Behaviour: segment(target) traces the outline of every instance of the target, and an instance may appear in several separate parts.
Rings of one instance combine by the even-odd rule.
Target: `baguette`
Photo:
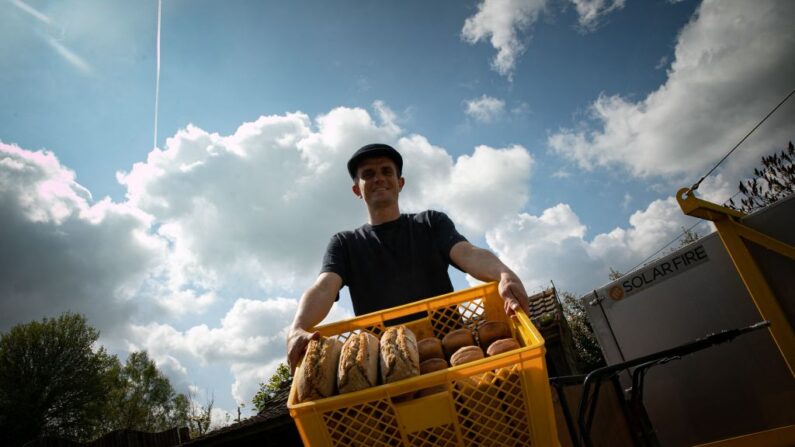
[[[300,369],[296,375],[298,399],[301,402],[320,399],[331,396],[335,393],[337,366],[341,351],[342,343],[335,338],[320,337],[322,338],[310,341],[307,347],[306,353]]]
[[[342,346],[337,374],[337,383],[340,394],[362,390],[376,385],[378,377],[379,339],[368,332],[363,331],[351,336]]]
[[[380,346],[380,357],[381,377],[383,383],[389,383],[419,375],[419,356],[416,339],[412,331],[404,326],[398,326],[387,329],[382,336]]]

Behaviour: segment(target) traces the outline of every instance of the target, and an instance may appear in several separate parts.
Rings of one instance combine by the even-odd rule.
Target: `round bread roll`
[[[420,365],[420,370],[421,374],[424,374],[436,371],[443,370],[448,368],[448,364],[445,359],[437,358],[432,358],[422,362]]]
[[[512,338],[505,338],[492,342],[487,351],[488,356],[492,356],[496,355],[516,349],[521,348],[518,342]]]
[[[430,337],[418,341],[417,344],[420,358],[420,362],[424,362],[425,360],[437,358],[438,359],[443,359],[445,358],[442,346],[442,341],[434,337]]]
[[[450,332],[443,338],[442,342],[446,356],[449,358],[457,351],[461,348],[467,346],[474,346],[474,339],[470,330],[465,328],[461,329],[455,330]]]
[[[495,340],[507,338],[511,337],[508,325],[502,321],[491,320],[493,321],[487,321],[478,327],[477,330],[480,345],[485,351]]]
[[[481,348],[477,346],[464,346],[457,350],[451,357],[450,362],[452,366],[455,366],[474,361],[479,360],[484,358],[483,352]]]
[[[420,365],[421,374],[426,374],[428,373],[447,369],[448,363],[442,358],[432,358],[422,362]],[[416,394],[416,397],[420,397],[445,391],[446,387],[443,384],[419,390]]]
[[[334,394],[336,386],[337,367],[339,360],[342,344],[338,339],[322,337],[309,342],[304,359],[301,366],[296,374],[298,398],[300,402],[328,397]]]
[[[343,345],[339,360],[337,384],[340,394],[362,390],[376,385],[378,377],[379,339],[370,333],[363,331],[349,337]]]
[[[404,326],[390,327],[382,334],[380,345],[380,359],[381,375],[383,383],[389,383],[419,375],[419,355],[417,347],[417,342],[413,332]]]

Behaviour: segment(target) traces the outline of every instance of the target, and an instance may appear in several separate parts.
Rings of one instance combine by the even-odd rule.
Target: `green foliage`
[[[262,411],[268,405],[275,394],[278,391],[283,387],[287,386],[291,383],[292,379],[289,368],[285,363],[280,363],[277,368],[275,373],[270,377],[267,383],[260,383],[260,388],[252,400],[252,403],[258,413]]]
[[[175,393],[167,377],[158,370],[154,362],[150,359],[144,350],[130,354],[124,366],[117,369],[118,374],[109,378],[113,385],[111,396],[112,408],[109,409],[110,421],[109,426],[113,429],[128,429],[151,432],[163,431],[173,427],[187,425],[189,403],[186,396]]]
[[[145,352],[133,352],[123,366],[116,356],[108,355],[103,347],[95,347],[100,333],[87,324],[83,315],[66,313],[55,319],[45,319],[15,326],[0,337],[0,446],[18,446],[36,437],[49,436],[84,442],[94,439],[109,431],[125,428],[154,432],[188,424],[189,400],[183,395],[175,393],[169,381],[156,367]]]
[[[56,436],[77,440],[86,440],[94,436],[104,414],[104,402],[109,390],[106,375],[115,358],[108,355],[103,348],[92,349],[100,334],[89,326],[83,316],[68,313],[54,319],[45,319],[15,326],[0,337],[0,445],[13,446],[20,445],[37,436]]]
[[[764,207],[792,194],[795,190],[795,148],[790,141],[788,147],[780,152],[769,156],[762,156],[762,169],[756,168],[752,179],[741,181],[738,186],[739,191],[742,195],[739,206],[730,198],[728,206],[735,209],[748,213]]]
[[[572,337],[574,341],[579,371],[588,372],[594,369],[605,365],[598,342],[595,336],[591,325],[586,314],[583,302],[571,293],[563,291],[560,295],[562,299],[563,313],[568,322],[572,332]]]
[[[609,271],[608,276],[611,281],[613,281],[619,279],[623,274],[620,272],[616,270],[611,267],[609,267]]]

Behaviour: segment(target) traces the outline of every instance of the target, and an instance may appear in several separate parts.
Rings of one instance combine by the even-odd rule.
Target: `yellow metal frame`
[[[743,282],[763,319],[770,321],[769,331],[784,359],[792,375],[795,376],[795,334],[782,309],[778,300],[772,291],[757,264],[751,255],[745,241],[750,241],[789,258],[795,260],[795,247],[759,232],[741,223],[738,219],[744,216],[742,212],[697,198],[690,188],[682,188],[677,193],[676,197],[682,211],[687,215],[711,221],[715,224],[718,233]]]

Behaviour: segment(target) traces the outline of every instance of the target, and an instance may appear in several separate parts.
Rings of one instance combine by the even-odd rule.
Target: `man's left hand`
[[[506,315],[511,316],[519,309],[523,309],[526,314],[530,316],[527,294],[523,285],[517,276],[512,271],[501,275],[498,287],[499,292],[504,301],[504,308]]]

